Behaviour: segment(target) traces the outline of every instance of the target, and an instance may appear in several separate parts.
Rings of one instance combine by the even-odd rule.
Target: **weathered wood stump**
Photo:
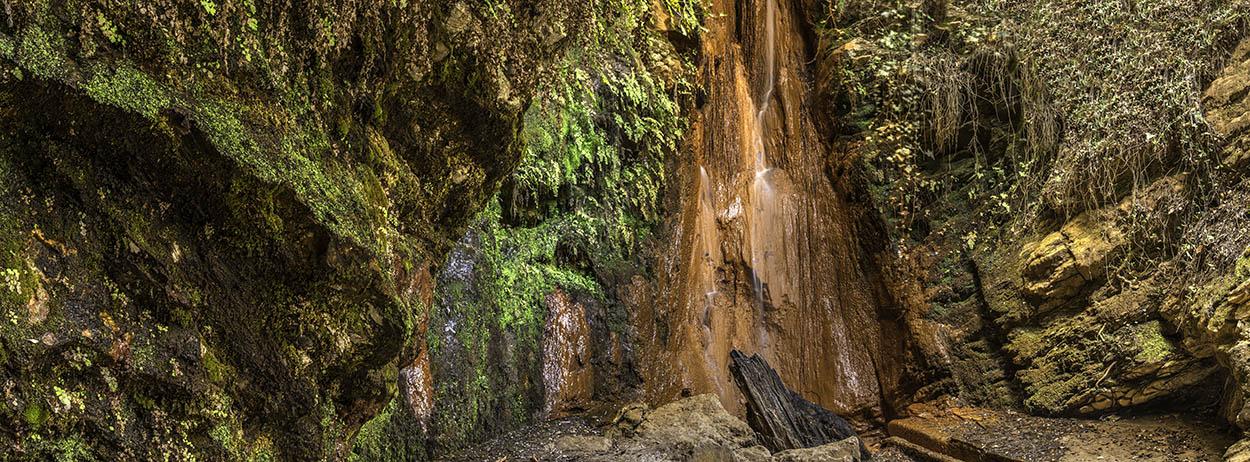
[[[758,355],[747,356],[736,350],[731,352],[731,369],[734,379],[747,401],[747,422],[760,436],[764,445],[774,452],[783,450],[815,447],[843,440],[857,435],[848,422],[837,414],[809,401],[787,388],[777,373]],[[868,454],[861,441],[861,453]]]

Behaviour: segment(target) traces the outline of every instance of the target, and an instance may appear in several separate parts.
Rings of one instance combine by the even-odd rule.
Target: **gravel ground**
[[[967,422],[951,432],[957,438],[985,451],[1025,461],[1052,462],[1116,461],[1183,462],[1220,461],[1225,449],[1234,442],[1233,436],[1225,429],[1191,417],[1174,414],[1117,418],[1113,416],[1098,420],[1035,417],[1016,414],[1006,414],[1004,418],[987,426],[974,422]]]

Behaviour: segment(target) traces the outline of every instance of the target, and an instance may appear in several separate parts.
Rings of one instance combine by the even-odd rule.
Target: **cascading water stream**
[[[705,290],[705,310],[710,309],[718,292],[715,279],[715,270],[717,262],[712,253],[717,245],[714,212],[715,206],[711,180],[705,168],[700,165],[700,198],[702,202],[700,206],[700,229],[702,237],[702,257],[707,267],[705,278],[703,285]]]
[[[775,0],[768,0],[766,7],[766,47],[765,51],[766,83],[763,96],[759,102],[759,107],[755,119],[755,133],[756,161],[755,165],[756,181],[767,184],[767,179],[761,180],[768,171],[764,143],[764,118],[769,108],[776,82],[775,81],[775,12],[776,8]]]
[[[768,350],[768,334],[763,322],[766,282],[769,278],[769,258],[777,249],[771,248],[779,242],[768,227],[777,225],[777,220],[785,218],[777,215],[776,198],[769,178],[772,169],[768,167],[767,152],[767,144],[765,140],[765,124],[776,84],[776,72],[775,57],[776,7],[775,0],[768,0],[765,9],[765,88],[754,119],[753,142],[755,153],[755,161],[751,192],[752,196],[753,215],[748,222],[754,291],[757,303],[757,313],[759,330],[757,334],[761,350]]]
[[[792,389],[830,409],[854,414],[879,405],[882,387],[894,385],[892,348],[881,348],[880,286],[871,265],[864,262],[857,239],[856,207],[823,170],[833,155],[818,122],[806,101],[810,95],[803,29],[809,23],[799,2],[778,0],[710,0],[712,11],[700,52],[708,57],[702,70],[708,94],[692,119],[690,185],[681,190],[682,215],[674,222],[670,241],[654,294],[642,286],[630,295],[637,308],[634,327],[646,338],[644,378],[648,395],[662,402],[684,393],[715,392],[731,412],[743,411],[727,364],[732,350],[759,354],[773,365]]]

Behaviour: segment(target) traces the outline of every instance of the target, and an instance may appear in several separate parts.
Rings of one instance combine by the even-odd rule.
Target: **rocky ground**
[[[1229,431],[1188,415],[1173,414],[1122,416],[1111,415],[1098,419],[1046,418],[939,403],[915,405],[909,410],[914,416],[889,423],[890,437],[871,445],[871,460],[889,462],[1015,461],[1040,462],[1117,461],[1171,462],[1220,460],[1235,438]],[[770,453],[747,424],[726,412],[713,395],[699,395],[651,410],[641,405],[629,405],[601,430],[585,420],[569,419],[547,422],[510,433],[445,460],[461,462],[480,461],[597,461],[618,460],[687,461],[861,461],[855,438],[815,448]]]
[[[662,461],[813,461],[846,462],[862,460],[858,439],[854,437],[815,448],[789,450],[773,453],[764,447],[754,431],[745,422],[727,413],[715,395],[707,394],[686,398],[650,411],[643,405],[627,405],[603,431],[596,431],[583,421],[569,420],[550,422],[507,434],[473,449],[445,459],[451,461],[608,461],[631,460]]]
[[[1014,413],[953,406],[945,407],[921,404],[912,406],[912,417],[893,421],[889,425],[890,438],[883,445],[906,447],[909,443],[958,460],[1031,461],[1071,462],[1104,460],[1111,461],[1222,461],[1225,450],[1234,442],[1233,434],[1225,428],[1215,426],[1190,414],[1174,414],[1121,416],[1109,415],[1099,419],[1046,418]]]

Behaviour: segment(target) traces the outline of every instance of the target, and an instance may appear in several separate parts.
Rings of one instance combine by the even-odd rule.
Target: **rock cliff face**
[[[949,395],[971,404],[1046,414],[1084,415],[1181,403],[1207,405],[1240,429],[1250,427],[1250,220],[1250,44],[1245,1],[730,0],[258,1],[248,0],[0,0],[0,427],[0,448],[17,459],[404,460],[442,455],[539,419],[603,411],[639,399],[659,405],[689,394],[712,393],[654,411],[617,449],[645,453],[664,443],[702,457],[799,458],[768,454],[734,415],[745,413],[728,365],[732,349],[760,354],[800,396],[866,423],[908,413],[906,404]],[[664,426],[676,412],[705,416],[710,441],[691,443]],[[569,449],[610,458],[622,455],[596,438]]]
[[[1150,179],[1118,204],[1087,211],[1049,226],[1050,230],[1001,239],[1001,245],[970,252],[977,277],[976,297],[983,297],[988,318],[1002,328],[1005,354],[1011,358],[1028,407],[1050,413],[1089,413],[1144,404],[1163,398],[1165,403],[1225,397],[1224,409],[1236,415],[1243,392],[1235,388],[1219,393],[1217,386],[1240,367],[1233,351],[1240,335],[1235,313],[1238,299],[1235,283],[1247,243],[1242,219],[1228,213],[1229,207],[1239,207],[1242,185],[1235,172],[1211,185],[1198,185],[1190,173],[1183,172]],[[1243,147],[1233,119],[1227,116],[1242,100],[1225,96],[1245,58],[1242,44],[1206,93],[1204,113],[1220,137],[1218,170],[1234,172]],[[1180,198],[1198,196],[1199,205],[1189,210]],[[1144,258],[1152,262],[1143,267],[1132,267]]]
[[[978,405],[1020,408],[1038,414],[1092,415],[1125,409],[1178,406],[1221,410],[1230,422],[1245,428],[1244,335],[1240,314],[1248,229],[1245,217],[1231,210],[1245,207],[1246,21],[1244,2],[1164,2],[1138,8],[1098,1],[1075,4],[1035,1],[1012,6],[954,1],[907,5],[868,1],[833,11],[833,28],[821,33],[832,106],[843,115],[841,130],[861,155],[874,197],[901,251],[892,268],[892,286],[907,308],[906,322],[924,359],[917,402],[948,394]],[[1143,71],[1164,64],[1147,57],[1158,50],[1191,50],[1172,65],[1190,69],[1184,76]],[[865,5],[888,10],[877,17],[865,16]],[[1134,46],[1118,46],[1115,37],[1134,37]],[[1064,39],[1059,31],[1081,31]]]
[[[902,368],[909,351],[899,313],[873,260],[886,249],[880,223],[857,188],[858,176],[849,174],[847,153],[836,147],[828,130],[829,114],[820,111],[821,97],[813,91],[812,30],[824,12],[801,1],[713,2],[700,45],[699,82],[708,92],[693,115],[686,155],[674,167],[680,186],[672,190],[672,218],[662,230],[667,238],[657,256],[658,276],[635,293],[630,316],[639,336],[644,387],[651,400],[670,400],[684,392],[716,392],[730,412],[743,412],[728,366],[731,351],[737,349],[764,357],[796,392],[837,412],[877,416],[887,413],[902,379]]]
[[[404,365],[401,382],[424,386],[401,386],[402,400],[394,402],[362,430],[354,451],[362,460],[409,460],[417,453],[438,457],[472,448],[484,440],[545,419],[573,415],[606,413],[636,398],[639,387],[637,341],[628,323],[630,307],[621,302],[620,292],[653,270],[643,256],[654,243],[656,227],[666,210],[662,202],[670,179],[669,168],[687,126],[683,115],[695,98],[690,79],[692,50],[704,12],[697,1],[592,1],[585,20],[594,40],[560,50],[549,79],[537,83],[536,96],[525,108],[518,142],[523,155],[515,171],[505,178],[496,196],[471,221],[435,278],[435,297],[424,343],[429,349],[428,370],[417,362]]]
[[[0,152],[0,267],[4,273],[0,349],[4,453],[20,458],[173,459],[336,459],[346,457],[356,430],[396,394],[398,365],[426,372],[425,331],[433,284],[432,272],[473,215],[519,162],[521,115],[559,50],[586,38],[584,2],[288,2],[200,1],[6,1],[0,13]],[[424,387],[421,373],[409,373],[408,387]]]

